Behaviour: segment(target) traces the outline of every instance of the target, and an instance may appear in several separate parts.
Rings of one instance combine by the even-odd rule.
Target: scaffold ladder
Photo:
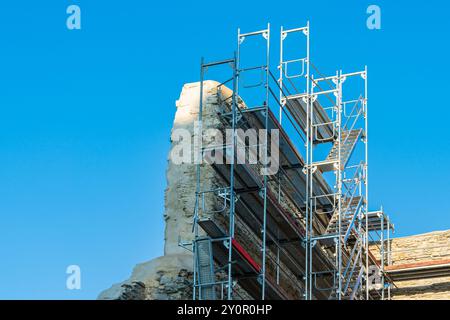
[[[212,243],[210,239],[206,239],[197,241],[197,262],[196,264],[197,268],[199,292],[201,300],[215,300],[216,297],[214,284],[215,280],[215,276],[213,256]]]

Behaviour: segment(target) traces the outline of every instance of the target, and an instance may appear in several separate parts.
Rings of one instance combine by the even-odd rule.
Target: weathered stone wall
[[[192,259],[186,255],[172,255],[170,256],[163,256],[145,263],[140,264],[135,267],[130,278],[123,282],[114,285],[100,294],[98,299],[107,300],[169,300],[192,299],[192,270]]]
[[[397,281],[396,284],[398,288],[394,288],[392,292],[392,299],[395,300],[450,300],[450,277],[441,277],[443,278],[425,279],[406,281]]]
[[[194,127],[194,122],[198,119],[200,90],[199,83],[184,84],[179,100],[176,103],[177,109],[172,130],[172,143],[166,172],[167,186],[165,193],[165,208],[164,217],[165,223],[164,256],[136,266],[130,278],[121,283],[113,285],[110,289],[106,290],[99,295],[99,299],[192,299],[192,277],[193,257],[189,251],[179,246],[179,241],[190,242],[193,238],[192,227],[195,204],[196,176],[195,165],[189,163],[175,164],[170,156],[180,151],[179,145],[184,141],[174,136],[177,129],[185,129],[191,133],[191,139],[193,143]],[[216,128],[219,124],[216,109],[218,105],[216,88],[218,83],[213,81],[205,81],[204,89],[203,129]],[[202,170],[202,175],[201,179],[203,188],[214,188],[218,182],[211,167],[205,166]],[[206,198],[206,204],[212,206],[213,198]]]
[[[400,265],[426,261],[436,261],[450,259],[450,230],[448,231],[433,232],[425,234],[393,239],[391,243],[392,251],[392,259],[393,265]]]
[[[165,238],[164,255],[179,254],[186,254],[187,250],[179,246],[179,240],[185,241],[189,241],[193,239],[193,235],[192,228],[195,204],[196,182],[196,167],[193,163],[194,149],[192,149],[191,159],[192,163],[185,163],[179,164],[172,161],[172,156],[180,156],[181,152],[178,144],[185,142],[182,140],[178,143],[172,140],[172,146],[168,161],[168,166],[166,171],[167,181],[167,188],[165,194]],[[177,129],[185,129],[191,133],[191,146],[194,142],[194,123],[198,120],[199,114],[199,83],[192,83],[184,86],[179,99],[176,104],[177,110],[172,131],[172,138],[177,138],[173,136]],[[204,140],[213,139],[208,134],[208,129],[214,129],[220,127],[220,123],[217,116],[218,101],[216,88],[219,83],[212,81],[206,81],[204,84],[204,95],[203,93],[204,104],[202,116],[204,134],[203,136]],[[204,190],[217,188],[219,184],[218,179],[210,165],[204,164],[201,170],[201,185]],[[212,207],[215,205],[213,197],[206,197],[206,207]]]
[[[391,244],[392,248],[392,263],[394,266],[421,262],[447,260],[450,259],[450,230],[448,231],[434,232],[426,234],[393,239]],[[403,281],[395,281],[397,288],[392,289],[392,300],[422,300],[435,299],[450,300],[450,277],[441,277],[443,278],[426,279]]]

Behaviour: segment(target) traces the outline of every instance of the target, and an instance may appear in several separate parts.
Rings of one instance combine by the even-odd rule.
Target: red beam
[[[254,260],[244,248],[234,239],[232,239],[232,244],[233,246],[240,255],[254,268],[256,272],[260,272],[261,268]]]
[[[385,268],[386,271],[394,271],[406,269],[411,269],[423,267],[428,267],[444,265],[449,264],[450,266],[450,260],[438,260],[436,261],[429,261],[414,263],[399,265],[390,266],[386,267]]]

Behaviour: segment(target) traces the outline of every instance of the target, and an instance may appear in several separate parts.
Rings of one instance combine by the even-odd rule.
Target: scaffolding
[[[383,258],[390,249],[382,249],[381,262],[376,261],[370,251],[370,234],[382,230],[377,240],[385,248],[385,228],[392,226],[383,213],[370,213],[368,209],[368,97],[367,68],[359,72],[345,73],[341,70],[330,76],[323,76],[311,61],[310,52],[310,22],[304,27],[280,31],[280,57],[277,77],[270,70],[270,25],[265,29],[254,32],[242,33],[238,29],[236,53],[232,59],[208,63],[201,61],[199,123],[203,120],[205,73],[212,68],[225,65],[231,66],[231,75],[216,86],[221,112],[219,116],[224,127],[231,129],[231,143],[214,146],[215,157],[220,156],[227,160],[222,163],[208,162],[224,184],[217,189],[202,189],[202,164],[196,164],[196,196],[193,225],[194,239],[192,243],[194,258],[193,299],[237,299],[241,298],[266,299],[384,299],[386,286],[384,267],[390,262]],[[263,133],[256,144],[241,138],[236,132],[253,128]],[[276,174],[269,173],[270,157],[277,150],[279,155]],[[240,151],[248,152],[244,159],[250,158],[254,145],[258,151],[254,161],[239,161]],[[208,207],[206,197],[213,197],[223,204],[219,209]],[[370,284],[373,267],[380,277],[381,286]],[[262,41],[258,49],[245,54],[247,43]],[[210,156],[211,146],[197,150],[202,158]],[[263,62],[253,65],[252,57],[259,53]],[[295,46],[285,45],[290,37],[298,39]],[[248,296],[242,296],[242,289]]]
[[[389,268],[393,265],[391,242],[392,235],[395,231],[394,225],[390,220],[389,216],[384,211],[382,207],[380,210],[367,213],[368,236],[369,246],[370,249],[368,258],[370,263],[368,280],[368,286],[370,294],[375,298],[382,300],[391,300],[391,290],[395,285],[394,280],[388,273]]]

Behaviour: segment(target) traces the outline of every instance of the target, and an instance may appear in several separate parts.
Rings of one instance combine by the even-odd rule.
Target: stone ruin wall
[[[426,262],[446,260],[450,260],[450,230],[398,238],[391,239],[391,249],[392,253],[391,257],[393,266]],[[392,300],[450,300],[450,277],[442,277],[438,278],[395,281],[395,287],[392,288],[391,295]],[[380,260],[380,253],[378,248],[372,247],[372,251],[377,260]]]
[[[195,166],[187,164],[174,165],[169,156],[177,146],[177,142],[171,139],[171,148],[168,159],[166,173],[167,187],[165,191],[165,206],[164,219],[165,223],[164,244],[164,255],[145,263],[139,264],[135,267],[130,278],[120,283],[114,285],[100,294],[98,299],[154,299],[159,300],[192,299],[192,274],[193,257],[189,251],[179,246],[179,240],[189,242],[193,238],[192,225],[195,202]],[[176,112],[172,132],[177,129],[187,129],[193,136],[194,128],[194,121],[198,119],[199,93],[199,87],[197,83],[184,85],[179,99],[176,103]],[[205,182],[212,185],[215,181],[211,171],[203,170]],[[208,117],[208,112],[204,112],[205,122]],[[207,85],[204,90],[209,90]]]
[[[392,259],[393,265],[407,264],[420,262],[446,260],[450,259],[450,231],[443,231],[439,232],[434,232],[426,234],[394,239],[392,241]],[[450,277],[442,277],[440,278],[425,279],[404,281],[397,281],[395,285],[399,288],[394,288],[392,292],[392,300],[450,300]]]

